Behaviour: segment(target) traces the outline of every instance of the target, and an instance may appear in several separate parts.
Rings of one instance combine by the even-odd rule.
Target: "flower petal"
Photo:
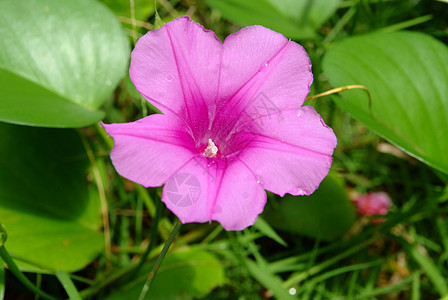
[[[130,70],[130,76],[138,91],[149,101],[164,112],[170,111],[187,118],[191,115],[201,115],[204,111],[207,118],[207,110],[203,107],[215,102],[218,88],[218,79],[220,67],[222,48],[222,43],[212,31],[207,30],[187,17],[180,17],[168,23],[159,29],[149,32],[138,40],[132,54]]]
[[[131,123],[115,124],[102,124],[108,134],[114,138],[114,146],[111,152],[111,159],[115,168],[120,175],[128,179],[138,183],[146,187],[153,187],[162,185],[173,174],[193,156],[194,146],[192,139],[182,128],[180,122],[177,118],[159,114],[155,114]]]
[[[304,102],[309,91],[312,80],[311,64],[305,49],[296,43],[289,41],[282,35],[261,26],[244,27],[241,31],[231,35],[223,42],[223,56],[217,113],[213,123],[213,131],[218,132],[224,137],[231,133],[240,119],[255,116],[262,116],[300,107]]]
[[[309,91],[312,82],[311,63],[309,58],[303,47],[294,42],[288,40],[281,34],[260,26],[250,26],[242,29],[238,32],[227,37],[223,45],[223,59],[219,94],[221,99],[228,100],[230,107],[244,99],[251,102],[257,101],[260,94],[264,94],[279,110],[296,108],[302,106]]]
[[[331,128],[325,125],[318,113],[310,106],[304,106],[298,110],[292,111],[284,111],[277,115],[271,116],[273,118],[264,117],[256,121],[261,121],[258,132],[252,132],[252,139],[248,147],[241,153],[239,158],[247,165],[266,189],[281,196],[287,193],[295,195],[309,195],[315,191],[323,179],[328,173],[332,160],[331,156],[336,145],[336,138]]]
[[[262,187],[257,183],[253,175],[244,164],[236,160],[230,162],[226,160],[215,160],[198,156],[183,167],[177,174],[170,178],[164,188],[162,200],[167,206],[183,223],[217,221],[227,230],[241,230],[253,224],[263,209],[266,202],[266,194]]]

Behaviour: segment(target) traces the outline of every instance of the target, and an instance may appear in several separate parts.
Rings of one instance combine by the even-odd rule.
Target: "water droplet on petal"
[[[302,115],[302,111],[303,110],[299,109],[297,115],[297,117],[300,117]]]
[[[258,184],[262,184],[262,178],[260,176],[256,176],[257,182]]]
[[[268,62],[266,62],[265,65],[265,67],[268,67]]]
[[[298,190],[298,194],[301,195],[305,194],[304,193],[303,189],[299,188]]]
[[[168,81],[172,81],[173,80],[173,76],[170,74],[169,73],[166,77],[166,78]]]

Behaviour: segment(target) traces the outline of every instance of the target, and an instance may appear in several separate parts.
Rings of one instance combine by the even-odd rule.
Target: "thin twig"
[[[365,91],[367,93],[368,97],[368,108],[371,118],[377,122],[379,122],[374,116],[372,112],[372,99],[370,91],[364,86],[362,85],[349,85],[345,86],[336,88],[320,93],[319,94],[307,97],[306,100],[310,100],[330,95],[335,94],[349,90],[356,89],[361,89]]]
[[[415,144],[413,140],[407,137],[400,129],[395,127],[380,120],[373,115],[372,106],[372,99],[370,91],[366,87],[362,85],[349,85],[341,87],[332,89],[319,94],[307,97],[306,100],[310,100],[321,97],[330,95],[335,94],[349,90],[356,89],[360,89],[364,90],[367,94],[368,98],[368,108],[369,114],[372,120],[377,123],[391,130],[396,132],[403,140],[414,148],[421,155],[424,153],[422,149]]]
[[[148,30],[152,30],[153,29],[153,25],[152,24],[147,22],[134,19],[125,17],[123,16],[118,16],[119,21],[126,24],[131,24],[129,25],[135,24],[136,26],[144,28]]]
[[[133,43],[135,46],[137,39],[136,23],[135,14],[135,2],[134,0],[130,0],[130,11],[131,17],[132,33]]]
[[[177,18],[179,14],[177,10],[168,2],[170,1],[164,0],[159,0],[160,4],[166,9],[171,16]]]
[[[104,186],[99,169],[96,163],[95,157],[91,148],[84,134],[79,130],[79,134],[91,165],[93,174],[98,188],[99,196],[101,204],[101,213],[102,215],[105,244],[106,264],[106,269],[110,270],[111,266],[111,238],[110,229],[109,214],[107,200]]]

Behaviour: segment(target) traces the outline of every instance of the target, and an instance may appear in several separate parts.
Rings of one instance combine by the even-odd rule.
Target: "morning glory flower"
[[[131,123],[102,125],[115,142],[110,156],[114,166],[123,177],[147,187],[164,186],[162,200],[182,223],[218,221],[226,230],[241,230],[253,224],[266,205],[266,190],[282,196],[286,193],[297,195],[308,195],[314,192],[329,171],[336,142],[334,134],[312,107],[302,106],[310,89],[312,80],[311,65],[308,55],[300,45],[287,39],[282,35],[261,26],[246,27],[231,35],[221,42],[212,31],[207,30],[187,17],[181,17],[170,22],[159,29],[149,32],[138,40],[131,57],[130,76],[137,89],[145,99],[161,110],[163,114],[154,114]]]

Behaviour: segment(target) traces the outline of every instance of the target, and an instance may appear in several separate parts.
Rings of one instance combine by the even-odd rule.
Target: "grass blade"
[[[64,288],[67,294],[71,300],[80,300],[82,299],[78,291],[67,272],[63,271],[57,271],[55,275],[58,279]]]

